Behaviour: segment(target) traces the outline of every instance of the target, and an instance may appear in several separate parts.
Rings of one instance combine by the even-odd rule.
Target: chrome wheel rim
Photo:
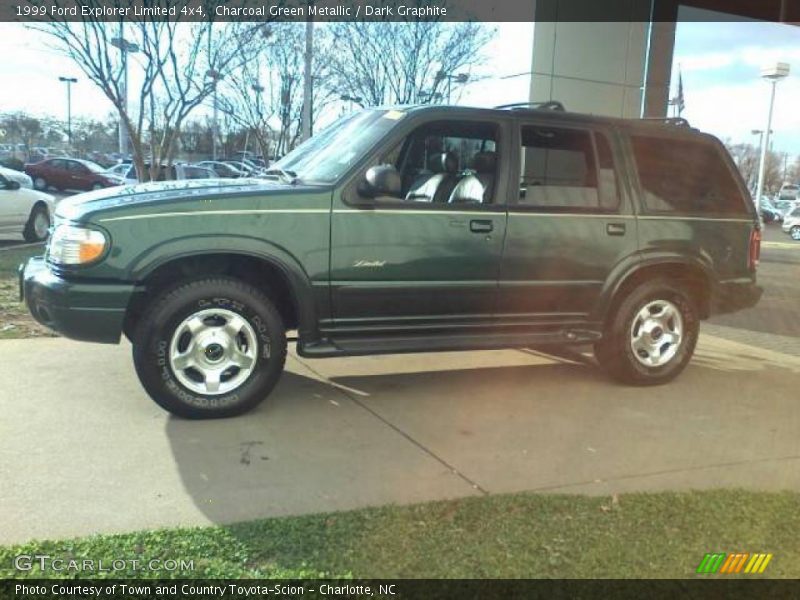
[[[40,177],[35,179],[35,185],[36,189],[44,190],[47,186],[46,181],[42,178]]]
[[[800,227],[793,227],[791,230],[791,235],[792,239],[800,241]]]
[[[188,389],[201,395],[220,395],[229,393],[241,386],[253,374],[258,354],[258,339],[253,328],[245,318],[230,310],[214,308],[197,311],[182,321],[173,334],[169,351],[169,364],[176,378]]]
[[[665,300],[655,300],[646,304],[636,315],[631,326],[630,337],[631,349],[638,362],[647,367],[660,367],[671,361],[679,351],[684,335],[683,319],[679,309],[675,304]]]
[[[33,226],[35,234],[38,239],[42,239],[46,237],[50,224],[49,218],[47,214],[41,211],[35,213]]]

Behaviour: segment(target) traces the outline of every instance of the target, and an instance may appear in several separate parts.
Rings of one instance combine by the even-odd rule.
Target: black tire
[[[49,233],[46,232],[42,235],[37,234],[35,224],[37,219],[43,215],[47,220],[47,229],[49,230],[51,223],[51,221],[48,209],[44,206],[40,204],[35,206],[32,210],[28,220],[23,230],[23,236],[26,242],[32,243],[41,242],[47,239]]]
[[[595,344],[595,356],[601,366],[616,380],[630,385],[656,385],[670,381],[683,371],[693,355],[699,332],[699,320],[697,310],[685,288],[679,284],[663,279],[658,279],[645,282],[634,288],[624,296],[610,316],[606,325],[603,338]],[[651,366],[645,364],[637,357],[632,344],[635,324],[640,323],[637,316],[646,306],[657,301],[664,301],[671,304],[679,313],[682,321],[681,338],[672,357],[663,364]],[[664,334],[654,332],[657,338]]]
[[[96,183],[92,185],[91,190],[94,191],[104,189],[105,186],[102,184],[100,183]]]
[[[142,385],[154,401],[171,413],[184,418],[199,419],[231,417],[251,410],[268,396],[279,379],[285,362],[287,345],[284,325],[279,313],[270,299],[255,287],[234,278],[216,277],[186,282],[163,293],[146,308],[134,332],[133,357],[136,370]],[[188,387],[177,378],[169,359],[170,345],[177,329],[184,320],[200,311],[208,309],[229,311],[244,319],[252,329],[257,339],[257,356],[250,376],[234,389],[219,395],[202,394]]]

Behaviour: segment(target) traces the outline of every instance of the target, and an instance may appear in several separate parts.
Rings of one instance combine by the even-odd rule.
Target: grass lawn
[[[19,302],[19,295],[17,275],[17,266],[31,256],[42,255],[44,244],[19,248],[8,248],[0,247],[0,340],[5,339],[50,336],[54,334],[34,321],[24,304]]]
[[[318,576],[368,578],[677,578],[700,577],[694,573],[706,552],[766,552],[775,554],[763,577],[800,577],[800,494],[720,490],[688,493],[630,494],[612,498],[557,495],[519,494],[478,497],[400,507],[393,506],[340,513],[262,520],[221,527],[174,529],[118,535],[103,535],[68,541],[34,542],[0,549],[0,577],[41,576],[36,570],[22,574],[10,570],[14,555],[43,553],[52,557],[111,561],[115,559],[194,559],[194,572],[115,573],[128,576],[313,578]]]

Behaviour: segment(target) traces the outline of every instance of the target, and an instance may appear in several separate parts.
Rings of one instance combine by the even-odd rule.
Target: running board
[[[571,329],[554,332],[538,333],[501,333],[477,335],[473,334],[451,335],[433,335],[362,337],[341,337],[317,342],[307,343],[298,342],[297,351],[300,356],[310,358],[319,358],[339,356],[355,356],[383,354],[478,350],[527,347],[531,346],[552,345],[583,344],[592,343],[600,339],[601,334],[595,331]]]

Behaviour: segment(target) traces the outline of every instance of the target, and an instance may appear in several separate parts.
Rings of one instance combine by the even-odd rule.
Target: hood
[[[229,195],[245,195],[267,193],[277,193],[307,189],[310,186],[298,185],[291,185],[272,180],[246,179],[205,179],[170,181],[117,186],[80,194],[64,199],[58,204],[56,214],[59,218],[75,220],[85,215],[101,210],[146,204],[156,204],[169,202],[205,199]]]

